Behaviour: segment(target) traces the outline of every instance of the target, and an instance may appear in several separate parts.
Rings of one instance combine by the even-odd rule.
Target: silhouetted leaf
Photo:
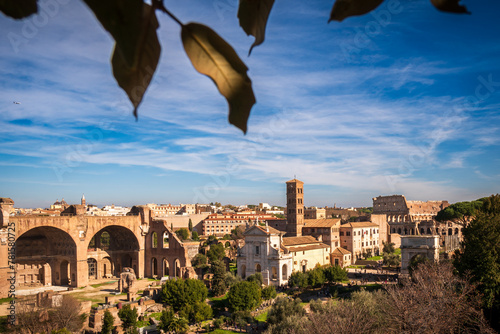
[[[37,4],[37,0],[0,0],[0,11],[6,15],[12,18],[17,19],[22,19],[31,15],[37,13],[38,9]]]
[[[137,117],[137,109],[156,69],[159,60],[161,49],[156,32],[159,25],[153,8],[140,0],[84,0],[94,13],[103,26],[113,37],[116,41],[112,59],[113,74],[119,85],[127,94],[134,107],[134,116]]]
[[[119,51],[130,66],[133,66],[136,60],[138,44],[141,36],[141,28],[143,20],[143,0],[84,0],[96,16],[102,25],[112,36],[116,42]]]
[[[150,6],[144,3],[143,12],[143,19],[140,26],[136,27],[141,33],[139,42],[136,48],[136,53],[134,65],[130,66],[120,50],[120,44],[116,43],[112,58],[113,74],[119,85],[127,94],[134,107],[134,115],[137,119],[137,109],[142,100],[144,94],[154,74],[160,57],[161,47],[157,37],[156,30],[159,26],[154,9]]]
[[[331,12],[329,22],[333,20],[341,21],[350,16],[362,15],[367,13],[373,10],[379,6],[384,0],[336,0]]]
[[[254,47],[263,43],[265,36],[265,31],[268,18],[275,0],[240,0],[238,12],[238,16],[240,25],[246,33],[247,35],[251,35],[256,38],[249,51],[249,55]]]
[[[431,0],[431,2],[438,10],[446,12],[470,14],[470,13],[466,8],[465,6],[459,5],[460,0]]]
[[[247,121],[252,107],[256,102],[252,87],[251,81],[247,74],[248,68],[237,55],[233,48],[216,33],[208,27],[197,23],[190,23],[183,26],[181,34],[183,44],[186,52],[196,70],[201,73],[206,75],[212,79],[223,96],[227,99],[229,106],[229,122],[239,128],[246,134],[247,129]]]

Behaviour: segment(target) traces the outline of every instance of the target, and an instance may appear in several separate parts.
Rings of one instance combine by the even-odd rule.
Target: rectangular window
[[[344,232],[340,232],[340,236],[344,236]]]
[[[347,231],[346,234],[346,236],[350,236],[350,231]]]
[[[260,254],[260,247],[259,246],[255,246],[255,254],[258,255]]]

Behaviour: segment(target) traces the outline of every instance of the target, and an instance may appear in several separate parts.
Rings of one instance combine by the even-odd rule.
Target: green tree
[[[111,334],[111,332],[114,327],[114,318],[110,311],[108,310],[106,310],[104,314],[103,325],[102,324],[101,334]]]
[[[228,302],[231,310],[236,311],[252,310],[260,305],[261,299],[261,288],[254,282],[243,281],[236,284],[229,290],[228,297]]]
[[[193,304],[197,302],[204,302],[208,294],[208,290],[201,280],[194,279],[178,279],[174,280],[167,280],[162,286],[160,294],[160,300],[164,303],[171,306],[175,312],[179,311],[184,306],[188,304]]]
[[[225,283],[228,288],[232,287],[234,285],[242,280],[240,276],[236,275],[231,272],[226,272],[225,277]]]
[[[394,243],[384,242],[383,240],[383,263],[384,265],[393,266],[397,266],[401,263],[400,255],[396,254],[395,252]]]
[[[237,226],[236,228],[231,231],[231,238],[234,240],[239,240],[244,238],[244,236],[245,228],[242,226]]]
[[[391,242],[388,242],[382,241],[383,245],[383,249],[382,252],[390,254],[395,252],[395,244]]]
[[[136,329],[137,320],[138,316],[137,309],[130,306],[130,304],[126,304],[119,310],[118,315],[122,322],[122,326],[125,331],[133,330]]]
[[[301,304],[302,301],[298,298],[294,299],[294,300],[286,298],[278,298],[271,308],[268,313],[267,322],[272,325],[277,324],[284,321],[286,318],[291,317],[296,315],[300,316],[305,315],[305,311]]]
[[[323,267],[322,269],[319,265],[318,267],[308,271],[307,279],[309,287],[310,286],[318,286],[324,284],[326,280],[325,277]]]
[[[220,260],[218,261],[212,262],[211,269],[214,275],[212,281],[212,291],[214,296],[220,296],[225,294],[227,290],[226,281],[225,283],[226,275],[226,267],[224,262]]]
[[[389,267],[394,266],[399,266],[400,262],[401,262],[400,255],[398,255],[394,253],[384,253],[383,256],[383,264],[389,266]]]
[[[199,237],[198,232],[194,231],[192,233],[192,240],[199,241]]]
[[[193,224],[191,218],[189,218],[188,227],[189,232],[193,232]]]
[[[258,272],[256,273],[251,275],[246,278],[247,281],[251,282],[255,282],[259,287],[262,286],[263,282],[263,278],[262,273]]]
[[[463,230],[463,237],[462,248],[456,251],[455,256],[454,264],[459,273],[463,276],[470,276],[473,282],[479,283],[479,289],[483,294],[483,298],[486,314],[495,329],[500,329],[498,314],[500,314],[500,195],[497,194],[485,199],[481,210],[477,212],[475,217]]]
[[[273,299],[278,295],[274,286],[270,285],[262,289],[262,293],[261,293],[263,301],[264,300],[266,300]]]
[[[309,274],[298,271],[297,272],[293,272],[290,276],[288,280],[288,283],[289,287],[293,287],[304,288],[308,286],[308,275]]]
[[[466,226],[471,219],[483,208],[483,198],[478,200],[469,202],[468,201],[460,202],[455,203],[445,208],[438,212],[435,219],[440,222],[453,221],[462,225],[462,226]]]
[[[206,256],[203,254],[199,253],[195,255],[195,256],[191,262],[192,266],[196,268],[206,268],[208,265],[208,260]]]
[[[180,239],[183,240],[183,241],[188,239],[190,234],[187,228],[181,228],[175,232]]]
[[[174,321],[174,313],[172,309],[170,308],[165,308],[164,310],[163,308],[160,318],[159,330],[160,329],[164,331],[168,331],[170,326],[171,322]]]
[[[218,243],[214,245],[211,245],[209,251],[207,252],[207,256],[211,263],[213,263],[222,260],[222,259],[225,255],[225,249],[223,244],[219,243]]]
[[[348,280],[347,270],[339,266],[328,266],[324,268],[324,273],[326,281],[330,282],[330,283],[343,281]]]
[[[187,304],[182,307],[179,312],[179,316],[188,320],[193,323],[198,323],[213,317],[213,312],[211,306],[204,302],[197,302],[193,304]]]
[[[186,318],[174,316],[167,329],[168,332],[177,333],[187,333],[189,329],[188,321]]]

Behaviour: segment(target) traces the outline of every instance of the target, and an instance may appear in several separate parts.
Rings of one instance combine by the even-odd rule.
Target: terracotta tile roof
[[[286,181],[286,183],[295,183],[295,182],[303,184],[304,182],[301,181],[296,179],[291,179],[293,180]]]
[[[332,227],[340,224],[341,219],[336,219],[338,218],[333,219],[331,218],[329,219],[305,219],[304,222],[305,226],[303,227]]]
[[[351,252],[341,247],[337,247],[332,253],[332,254],[339,255],[346,255],[351,254]]]
[[[292,246],[296,246],[310,244],[315,244],[320,243],[317,239],[311,236],[303,236],[299,237],[284,237],[283,240],[283,245],[287,247]]]
[[[288,250],[291,252],[304,251],[317,249],[330,248],[330,246],[326,244],[322,243],[318,243],[320,244],[313,245],[309,245],[288,247]]]
[[[367,227],[372,228],[376,228],[380,227],[378,225],[371,222],[351,222],[349,223],[343,224],[339,227],[343,227],[360,228]]]

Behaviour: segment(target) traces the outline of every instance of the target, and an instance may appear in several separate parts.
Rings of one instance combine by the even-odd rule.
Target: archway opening
[[[163,276],[169,276],[169,267],[168,262],[164,257],[163,262]]]
[[[139,259],[139,243],[134,233],[127,228],[121,226],[111,225],[99,230],[91,239],[87,248],[87,259],[93,259],[97,261],[95,275],[88,277],[90,278],[94,277],[98,279],[115,277],[119,276],[125,267],[129,267],[136,270]],[[140,273],[135,272],[138,277]]]
[[[19,286],[50,286],[67,285],[76,286],[76,280],[70,280],[71,275],[76,269],[76,244],[70,235],[64,231],[58,228],[47,226],[43,226],[34,228],[25,232],[17,238],[15,251],[16,265],[16,281]]]
[[[152,275],[153,277],[157,277],[158,275],[158,268],[157,259],[153,257],[151,261],[152,271]]]

